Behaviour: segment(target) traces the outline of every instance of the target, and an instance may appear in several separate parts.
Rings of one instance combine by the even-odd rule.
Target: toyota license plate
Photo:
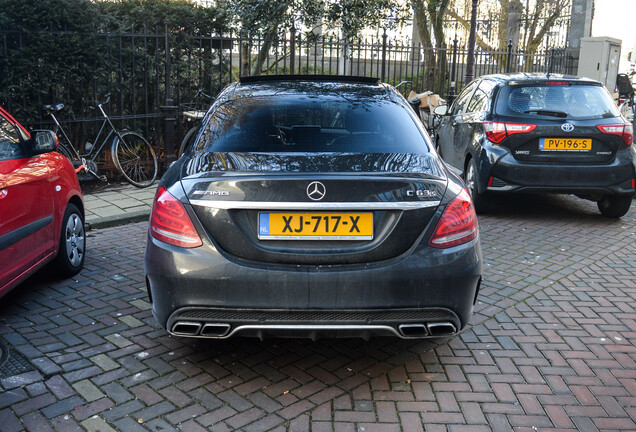
[[[369,212],[363,213],[339,212],[335,213],[329,212],[261,212],[258,216],[258,238],[262,240],[373,240],[373,214]]]
[[[592,139],[572,138],[541,138],[540,140],[539,147],[541,151],[590,151],[592,148]]]

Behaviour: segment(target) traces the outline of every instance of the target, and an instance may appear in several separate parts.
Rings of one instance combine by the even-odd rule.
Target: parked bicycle
[[[185,135],[178,150],[178,157],[181,157],[188,149],[196,137],[196,135],[199,130],[201,124],[201,120],[205,117],[206,111],[197,109],[192,107],[193,104],[182,104],[182,114],[189,120],[195,122],[195,125],[191,127]],[[200,88],[194,98],[201,96],[211,101],[215,98],[205,93]]]
[[[147,140],[140,134],[134,131],[124,130],[118,130],[102,107],[110,101],[110,95],[108,95],[106,101],[102,103],[97,103],[97,107],[104,119],[94,140],[85,144],[86,154],[80,154],[73,145],[55,115],[64,108],[64,104],[47,105],[43,106],[44,111],[52,118],[56,125],[55,132],[62,135],[65,140],[60,140],[58,151],[69,159],[75,167],[83,166],[86,172],[95,177],[105,181],[105,176],[98,175],[97,159],[106,145],[111,142],[111,157],[116,170],[123,176],[126,181],[135,186],[141,188],[151,186],[157,177],[158,169],[158,162],[156,154]],[[107,126],[111,129],[100,141],[100,138]]]
[[[636,109],[635,93],[631,78],[635,73],[633,72],[629,74],[618,74],[616,84],[616,88],[618,95],[618,99],[617,103],[621,114],[624,118],[630,122],[633,122]]]

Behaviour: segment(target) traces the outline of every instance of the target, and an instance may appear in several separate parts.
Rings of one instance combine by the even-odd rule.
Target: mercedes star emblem
[[[307,194],[310,199],[316,201],[321,200],[326,194],[326,188],[321,182],[315,181],[309,184],[307,188]]]
[[[565,132],[571,132],[574,130],[574,126],[572,124],[568,123],[565,123],[561,125],[561,129]]]

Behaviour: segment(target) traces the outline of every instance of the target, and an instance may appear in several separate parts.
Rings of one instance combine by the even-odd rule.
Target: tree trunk
[[[265,35],[265,39],[260,49],[255,63],[252,68],[252,75],[260,75],[263,69],[263,66],[269,54],[270,49],[273,41],[276,38],[278,30],[279,24],[278,22],[272,25],[268,30]]]
[[[251,56],[251,44],[249,39],[242,39],[241,41],[240,60],[241,64],[240,71],[240,76],[249,76],[250,72]]]

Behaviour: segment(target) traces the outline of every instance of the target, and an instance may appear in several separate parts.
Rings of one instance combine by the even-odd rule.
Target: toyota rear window
[[[611,97],[605,88],[599,85],[579,84],[536,84],[532,85],[512,85],[502,87],[496,101],[496,114],[511,116],[539,116],[563,118],[605,118],[618,117],[619,113]]]
[[[221,104],[212,114],[203,127],[197,142],[196,149],[211,152],[265,152],[269,153],[304,152],[376,153],[428,153],[424,135],[404,107],[390,101],[374,99],[348,99],[337,97],[287,96],[276,96],[234,99]]]

